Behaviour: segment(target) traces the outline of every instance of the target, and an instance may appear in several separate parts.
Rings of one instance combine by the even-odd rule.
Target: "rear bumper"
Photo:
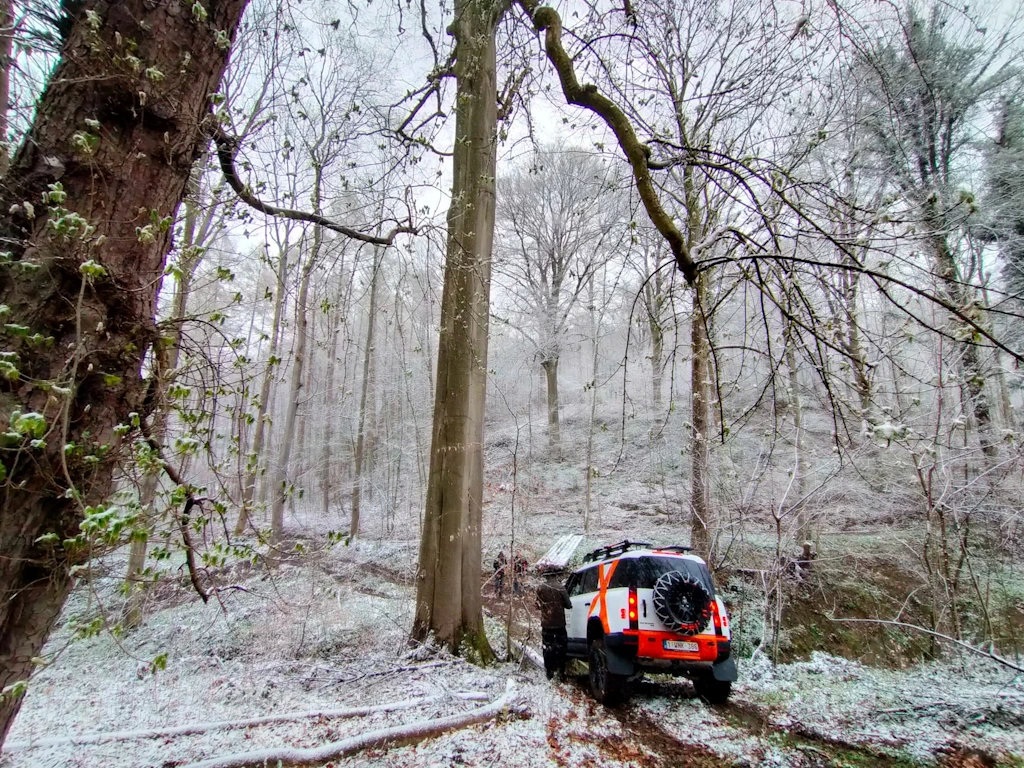
[[[627,639],[626,647],[631,648],[638,661],[648,660],[669,661],[688,663],[714,663],[723,661],[731,655],[731,646],[729,640],[713,635],[701,635],[685,638],[673,633],[654,631],[637,630],[621,636]],[[696,643],[696,650],[681,651],[667,648],[665,643],[676,643],[682,641]]]
[[[731,658],[731,642],[723,637],[702,635],[686,639],[697,644],[697,651],[685,651],[671,650],[665,647],[665,641],[680,641],[679,634],[638,630],[604,636],[606,649],[622,662],[630,663],[634,671],[646,671],[689,676],[713,675],[718,680],[736,680],[736,667]]]

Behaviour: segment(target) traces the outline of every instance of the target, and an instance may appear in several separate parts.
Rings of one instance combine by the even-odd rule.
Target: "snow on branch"
[[[235,166],[235,156],[240,140],[236,137],[228,135],[216,122],[211,120],[211,135],[217,148],[217,155],[221,170],[228,184],[244,203],[265,215],[312,223],[364,243],[386,246],[391,245],[397,235],[402,233],[417,234],[417,229],[410,224],[396,226],[387,234],[383,236],[372,235],[341,224],[319,214],[278,207],[261,201],[252,192],[249,186],[242,183]]]
[[[338,741],[311,748],[271,748],[213,758],[189,765],[184,768],[241,768],[254,765],[299,765],[318,764],[345,757],[368,748],[391,747],[413,743],[453,730],[463,728],[498,717],[515,703],[517,695],[513,682],[509,680],[504,694],[491,703],[468,712],[431,720],[424,720],[405,725],[379,729]]]
[[[200,734],[216,730],[228,730],[275,724],[310,719],[334,719],[351,718],[415,708],[442,702],[453,698],[465,701],[487,701],[487,695],[479,692],[456,692],[451,694],[417,698],[377,705],[333,710],[317,710],[305,712],[296,712],[237,720],[187,724],[173,727],[89,734],[77,736],[8,743],[3,746],[4,754],[38,748],[45,748],[67,744],[80,745]]]

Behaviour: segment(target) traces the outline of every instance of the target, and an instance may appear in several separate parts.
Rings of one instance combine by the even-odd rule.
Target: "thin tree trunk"
[[[986,457],[995,457],[999,447],[993,438],[992,429],[991,406],[985,388],[985,377],[979,347],[972,343],[963,343],[961,347],[961,373],[970,402],[970,411],[974,418],[981,449]],[[930,203],[926,212],[926,220],[933,231],[930,243],[938,274],[945,293],[954,306],[964,311],[969,311],[973,297],[968,295],[968,289],[960,279],[960,272],[953,253],[950,249],[947,237],[942,231],[940,224],[940,215],[934,211],[936,203]],[[973,333],[972,329],[957,321],[965,330]]]
[[[597,381],[599,370],[599,355],[598,322],[596,314],[594,283],[592,276],[589,282],[589,307],[592,350],[590,390],[591,388],[591,402],[586,451],[584,532],[589,532],[592,518],[592,487],[594,472],[593,460],[595,427],[597,403]]]
[[[374,335],[380,267],[380,249],[375,249],[372,270],[367,326],[366,343],[364,351],[363,370],[354,461],[354,475],[352,488],[350,536],[354,538],[359,535],[361,490],[365,443],[367,410],[369,398],[372,397],[374,361]]]
[[[495,216],[496,134],[497,124],[495,30],[501,15],[499,6],[488,0],[457,0],[451,30],[456,40],[456,120],[451,203],[448,214],[448,238],[439,340],[431,457],[417,583],[416,612],[411,635],[421,641],[431,634],[449,649],[487,662],[493,658],[483,627],[480,593],[483,483],[483,432],[485,404],[491,262]]]
[[[156,298],[171,234],[151,224],[150,215],[173,216],[184,195],[190,169],[205,145],[201,127],[209,110],[209,94],[217,92],[228,54],[214,33],[220,29],[232,40],[245,0],[224,0],[208,7],[208,18],[201,25],[176,5],[137,0],[103,3],[87,0],[71,19],[58,64],[37,104],[33,124],[11,162],[0,189],[0,234],[11,263],[36,266],[36,270],[7,268],[0,272],[0,301],[7,309],[0,345],[17,360],[19,376],[0,381],[0,430],[10,432],[12,413],[37,414],[50,432],[45,446],[4,449],[3,462],[7,478],[0,492],[0,685],[0,743],[6,735],[22,702],[21,687],[7,688],[28,679],[72,582],[70,568],[84,556],[45,543],[55,536],[58,542],[78,537],[85,508],[109,502],[115,461],[94,463],[63,447],[71,443],[90,453],[93,446],[110,445],[110,456],[121,455],[115,425],[128,422],[131,411],[147,418],[140,372],[151,343]],[[162,79],[127,73],[112,53],[123,50],[123,40],[133,40],[139,58]],[[93,141],[83,134],[83,116],[101,122],[102,136]],[[49,337],[48,344],[31,345],[20,328]],[[182,67],[181,51],[190,51],[190,67]],[[57,397],[55,385],[69,394]]]
[[[338,452],[334,450],[333,415],[335,405],[334,398],[334,383],[342,315],[339,305],[333,309],[333,318],[327,350],[329,356],[325,394],[324,423],[324,433],[320,464],[322,499],[324,514],[329,514],[332,467],[333,458]],[[336,301],[341,304],[343,293],[344,270],[343,263],[339,266],[339,282]]]
[[[851,369],[853,380],[853,388],[859,398],[860,416],[864,428],[870,423],[872,416],[872,393],[865,352],[860,339],[859,303],[859,275],[852,271],[844,271],[840,274],[844,284],[844,311],[846,316],[848,353],[852,362]]]
[[[0,178],[5,174],[10,164],[10,156],[7,143],[9,124],[8,116],[10,97],[10,77],[13,58],[14,21],[12,11],[12,0],[0,0]]]
[[[710,420],[710,348],[704,309],[706,298],[706,273],[699,273],[693,287],[694,310],[691,325],[691,355],[692,423],[691,530],[691,545],[696,553],[702,557],[713,567],[713,554],[711,550],[711,533],[713,526],[710,493],[710,443],[709,438]]]
[[[278,458],[269,487],[272,501],[270,545],[275,546],[281,543],[283,537],[284,507],[287,496],[287,481],[299,402],[302,394],[302,381],[308,337],[307,330],[307,307],[309,288],[312,275],[317,263],[322,239],[322,227],[315,226],[311,253],[303,268],[296,305],[295,342],[284,425],[280,433],[280,446]],[[319,189],[319,178],[315,188]]]
[[[559,459],[561,446],[560,433],[558,379],[558,371],[559,359],[556,357],[545,359],[541,364],[545,374],[546,388],[549,448],[554,459]]]
[[[805,475],[803,441],[802,406],[795,346],[797,342],[794,324],[789,320],[787,331],[786,359],[789,381],[788,406],[792,414],[794,431],[794,486],[797,500],[795,537],[798,544],[802,544],[810,539],[812,533],[808,516],[803,499],[806,480]]]
[[[257,410],[254,434],[242,495],[242,503],[234,532],[236,536],[241,535],[250,523],[257,481],[265,464],[264,457],[264,445],[271,387],[275,369],[279,362],[278,354],[279,350],[281,321],[285,297],[285,282],[288,266],[289,245],[286,238],[284,246],[280,252],[276,279],[277,283],[267,364],[263,374]]]

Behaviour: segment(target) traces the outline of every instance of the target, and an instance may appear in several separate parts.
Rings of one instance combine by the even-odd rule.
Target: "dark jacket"
[[[537,588],[536,602],[541,614],[541,626],[546,629],[559,628],[564,629],[566,624],[564,610],[572,607],[571,601],[564,587],[560,586],[554,586],[544,583]]]

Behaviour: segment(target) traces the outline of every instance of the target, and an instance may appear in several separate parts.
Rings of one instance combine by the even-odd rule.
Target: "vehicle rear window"
[[[617,586],[614,582],[619,581],[621,572],[623,581],[619,586],[634,586],[638,588],[653,588],[659,577],[670,571],[679,571],[702,584],[711,596],[715,595],[709,571],[703,564],[685,558],[652,556],[621,560],[613,576],[611,586]],[[628,568],[622,568],[628,564]]]

